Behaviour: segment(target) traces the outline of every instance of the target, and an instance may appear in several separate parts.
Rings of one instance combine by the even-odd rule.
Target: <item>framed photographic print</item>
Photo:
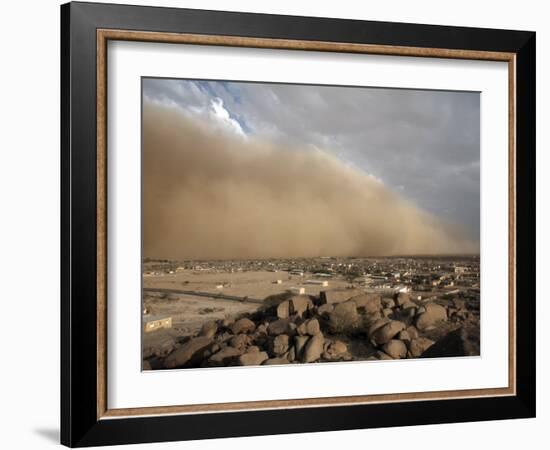
[[[535,417],[535,33],[531,32],[70,2],[61,7],[62,110],[62,318],[62,444],[84,446]]]

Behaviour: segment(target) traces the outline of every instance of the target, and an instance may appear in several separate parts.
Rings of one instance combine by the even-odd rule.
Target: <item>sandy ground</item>
[[[306,280],[313,279],[313,274],[305,273],[303,277],[295,275],[290,275],[286,272],[272,272],[266,271],[225,273],[205,272],[198,272],[189,270],[172,274],[149,276],[143,276],[143,287],[151,289],[155,288],[205,292],[263,299],[271,295],[280,294],[293,287],[305,287],[305,293],[311,295],[318,295],[321,290],[347,286],[349,283],[342,279],[330,279],[328,287],[306,284]],[[169,335],[175,337],[191,335],[198,331],[204,322],[215,319],[219,319],[255,311],[260,305],[256,303],[242,302],[237,301],[182,294],[173,294],[157,293],[144,291],[143,306],[149,310],[151,316],[172,317],[172,330],[155,331],[143,334],[143,343],[144,347],[155,344],[164,336]],[[281,284],[273,284],[277,280],[281,280]],[[221,284],[225,284],[224,288],[216,288]]]
[[[223,293],[228,295],[247,296],[263,299],[268,296],[281,293],[292,287],[305,287],[305,293],[311,295],[318,295],[321,290],[339,287],[344,287],[349,284],[343,279],[328,279],[329,287],[306,284],[307,280],[314,279],[313,274],[305,273],[303,277],[295,275],[290,275],[286,272],[274,272],[264,271],[225,273],[207,272],[184,271],[178,273],[159,276],[143,276],[144,288],[159,288],[192,290],[204,292]],[[229,284],[220,290],[216,286],[225,283]],[[282,284],[273,284],[277,280],[281,280]]]

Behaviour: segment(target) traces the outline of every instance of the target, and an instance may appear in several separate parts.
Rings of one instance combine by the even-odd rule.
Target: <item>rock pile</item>
[[[196,335],[181,338],[171,345],[164,343],[163,348],[144,351],[144,367],[167,368],[241,366],[364,360],[381,360],[437,356],[439,347],[443,356],[462,352],[472,354],[476,350],[460,332],[460,322],[469,317],[470,312],[459,302],[444,306],[433,302],[421,304],[412,300],[408,294],[400,293],[393,298],[382,298],[376,294],[369,294],[353,289],[342,289],[322,292],[319,297],[303,295],[280,295],[268,298],[257,312],[239,317],[206,322]],[[426,336],[432,330],[452,326],[444,333],[458,329],[453,335],[439,345]],[[368,350],[368,354],[355,355],[353,350],[358,342]]]

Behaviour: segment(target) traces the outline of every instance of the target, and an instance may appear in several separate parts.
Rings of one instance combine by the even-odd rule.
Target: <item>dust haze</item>
[[[249,137],[242,137],[207,124],[194,121],[175,109],[143,102],[143,251],[145,257],[177,259],[238,259],[337,256],[365,256],[431,254],[462,254],[479,252],[479,243],[469,239],[464,231],[456,225],[446,223],[412,205],[371,176],[342,162],[327,152],[306,148],[287,148]]]

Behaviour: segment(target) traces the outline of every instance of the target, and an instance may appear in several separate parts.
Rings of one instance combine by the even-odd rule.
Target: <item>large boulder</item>
[[[233,334],[250,333],[254,332],[254,331],[256,327],[253,321],[247,318],[242,318],[234,322],[231,326],[231,330]]]
[[[359,289],[338,288],[320,292],[320,304],[331,304],[340,303],[344,302],[348,300],[352,297],[356,296],[362,293]]]
[[[373,339],[377,345],[382,345],[386,343],[396,336],[399,332],[405,329],[405,324],[400,321],[393,320],[391,321],[374,332]]]
[[[244,352],[242,350],[232,347],[225,347],[220,350],[216,353],[211,356],[208,361],[208,365],[213,366],[225,366],[229,365],[236,360],[236,358]]]
[[[368,293],[364,293],[350,298],[350,301],[353,301],[356,305],[357,309],[362,312],[369,314],[374,314],[380,311],[381,307],[382,307],[380,295],[376,294]]]
[[[412,339],[406,329],[397,334],[397,339],[401,340],[402,341],[409,341]]]
[[[409,336],[411,340],[414,339],[418,338],[419,336],[418,330],[413,326],[412,325],[408,327],[405,330]]]
[[[428,349],[434,344],[434,341],[424,337],[418,337],[420,338],[413,339],[409,342],[408,346],[410,355],[413,358],[418,358]]]
[[[335,333],[348,333],[353,331],[360,325],[360,318],[358,314],[356,304],[351,301],[340,303],[339,302],[329,316],[329,323],[331,331]]]
[[[218,330],[218,326],[216,322],[214,321],[208,321],[203,324],[199,333],[199,336],[205,336],[211,338],[213,338],[216,334]]]
[[[398,359],[405,358],[407,354],[407,348],[403,341],[394,339],[392,339],[382,346],[382,350],[394,359]]]
[[[479,356],[480,352],[479,341],[480,343],[479,328],[477,327],[470,327],[466,328],[462,327],[449,333],[427,349],[420,355],[422,358],[445,357],[472,356]]]
[[[442,306],[434,303],[430,303],[425,305],[426,311],[417,316],[416,321],[416,328],[419,330],[426,330],[426,329],[434,326],[438,323],[447,320],[447,313],[446,309]]]
[[[289,347],[289,336],[285,334],[282,334],[275,337],[272,342],[272,348],[273,354],[277,355],[278,356],[282,355],[288,351]]]
[[[282,334],[288,334],[292,333],[293,329],[290,318],[284,319],[279,319],[269,323],[267,331],[272,336],[276,336]]]
[[[195,364],[201,360],[206,350],[213,344],[213,339],[205,336],[200,336],[192,338],[165,358],[164,363],[165,368],[169,369],[183,367],[187,367]]]
[[[286,319],[287,318],[291,315],[290,310],[290,300],[286,300],[282,302],[276,307],[276,313],[278,318],[282,319]]]
[[[309,309],[313,308],[313,304],[309,296],[305,295],[299,295],[291,297],[290,301],[292,314],[297,314],[300,318]]]
[[[229,345],[232,347],[239,349],[245,349],[250,342],[251,338],[251,337],[245,334],[240,334],[233,337],[229,340]]]
[[[306,334],[313,336],[319,334],[321,331],[320,325],[318,320],[316,319],[310,319],[305,323],[306,329]]]
[[[399,292],[396,297],[396,299],[395,301],[397,306],[401,306],[405,304],[410,302],[410,298],[409,294],[403,292]]]
[[[243,366],[260,365],[269,358],[266,352],[247,352],[247,353],[240,355],[238,359],[239,364]]]
[[[343,341],[336,340],[329,345],[322,355],[325,360],[331,361],[335,361],[339,360],[343,358],[347,355],[347,346]]]
[[[391,322],[392,321],[388,318],[381,318],[375,320],[369,324],[367,332],[369,337],[369,338],[373,338],[375,332],[382,327]]]
[[[307,363],[313,362],[318,360],[321,356],[323,351],[324,339],[323,334],[318,334],[311,337],[308,341],[305,347],[303,354],[302,362]]]

